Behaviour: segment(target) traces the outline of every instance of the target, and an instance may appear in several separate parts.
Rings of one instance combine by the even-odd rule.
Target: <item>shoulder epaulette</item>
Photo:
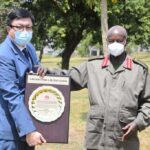
[[[140,65],[144,68],[148,70],[148,66],[143,62],[139,60],[135,59],[133,59],[133,62]]]
[[[87,60],[90,61],[101,59],[104,59],[104,56],[95,56],[91,57]]]

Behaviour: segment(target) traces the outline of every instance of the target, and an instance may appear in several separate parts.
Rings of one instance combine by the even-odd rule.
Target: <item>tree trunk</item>
[[[62,69],[69,69],[69,65],[71,54],[73,53],[74,49],[70,50],[71,49],[66,48],[62,56]],[[71,53],[68,53],[69,52]]]
[[[101,24],[102,38],[103,50],[104,54],[107,54],[107,37],[108,27],[108,23],[107,8],[107,0],[101,0]]]
[[[62,67],[60,68],[65,69],[69,69],[69,66],[70,58],[75,49],[79,43],[81,41],[82,37],[83,28],[81,26],[81,28],[77,30],[79,31],[74,32],[73,29],[68,32],[68,36],[65,36],[69,38],[65,40],[67,41],[66,43],[66,47],[63,53],[62,54]]]
[[[43,48],[41,48],[40,51],[39,59],[41,63],[41,61],[43,56]]]
[[[43,49],[44,45],[42,41],[41,44],[39,48],[37,49],[40,49],[39,59],[41,63],[41,61],[43,56]]]

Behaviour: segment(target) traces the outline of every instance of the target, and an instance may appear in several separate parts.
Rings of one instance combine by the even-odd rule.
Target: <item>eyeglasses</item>
[[[10,27],[14,29],[16,31],[23,31],[25,29],[27,31],[32,31],[32,26],[16,26],[10,25]]]

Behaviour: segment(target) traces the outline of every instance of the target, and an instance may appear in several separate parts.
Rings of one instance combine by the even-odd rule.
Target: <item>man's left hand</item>
[[[126,139],[132,134],[138,130],[137,124],[134,122],[132,122],[128,124],[124,127],[122,129],[124,132],[124,134],[122,138],[123,141]]]

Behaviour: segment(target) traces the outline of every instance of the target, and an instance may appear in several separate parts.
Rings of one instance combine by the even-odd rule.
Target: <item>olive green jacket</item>
[[[63,70],[53,70],[49,71],[54,74],[60,74],[69,75],[71,79],[71,90],[79,90],[83,88],[88,88],[89,98],[90,104],[90,108],[87,119],[87,126],[85,139],[85,147],[89,149],[104,150],[139,150],[139,143],[137,133],[132,134],[127,140],[121,142],[120,138],[123,134],[122,128],[129,123],[133,121],[137,124],[139,130],[142,130],[150,124],[150,76],[147,67],[139,62],[134,60],[128,55],[120,67],[115,71],[110,61],[108,56],[102,58],[93,59],[86,62],[77,67],[75,67],[67,71]]]

